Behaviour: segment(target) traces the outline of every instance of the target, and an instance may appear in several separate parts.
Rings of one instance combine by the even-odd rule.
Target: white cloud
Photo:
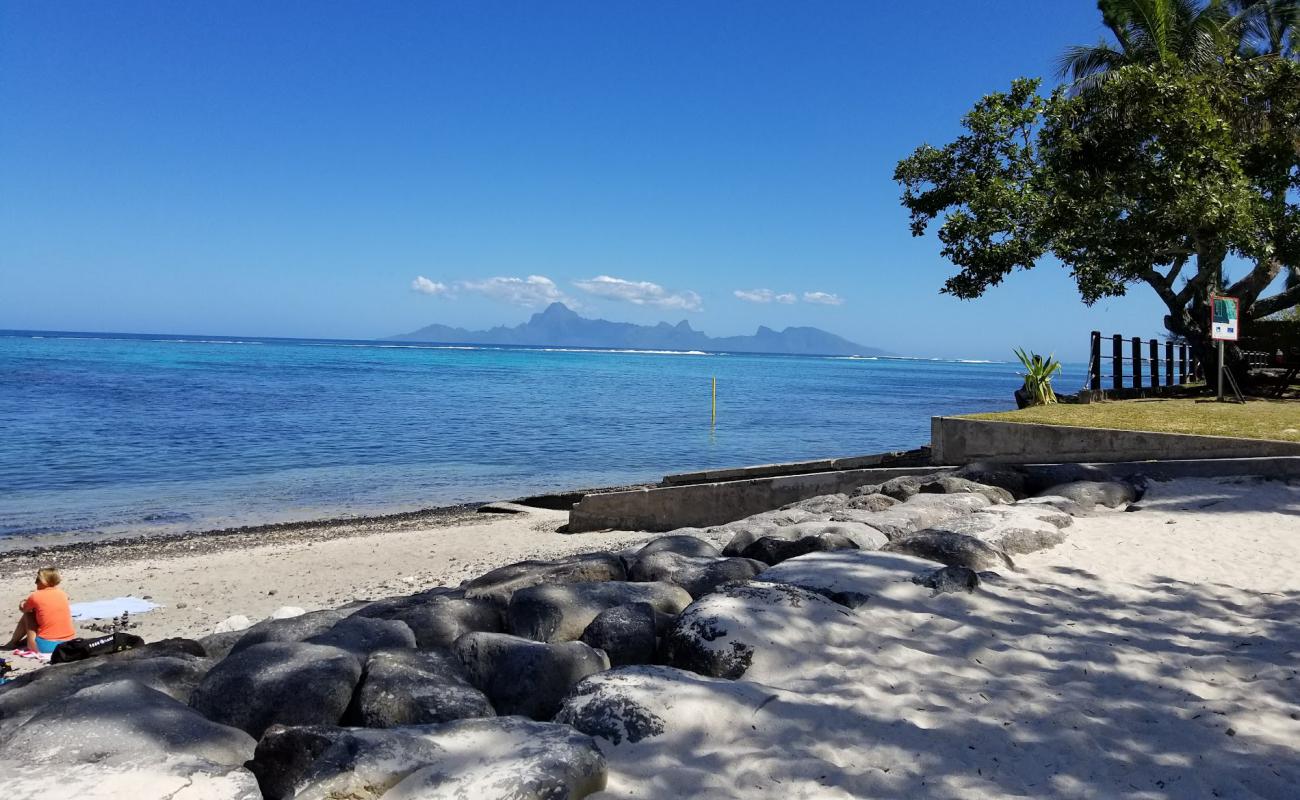
[[[733,291],[734,296],[744,301],[756,303],[766,303],[775,302],[785,304],[792,304],[797,302],[797,297],[792,293],[777,293],[772,290],[763,288],[750,290],[737,290]]]
[[[843,304],[844,300],[835,294],[817,291],[818,292],[804,292],[803,297],[804,301],[815,304],[832,305],[838,306]]]
[[[416,277],[411,283],[410,287],[412,291],[429,295],[442,295],[448,293],[448,288],[445,284],[433,281],[421,275]]]
[[[638,305],[649,305],[667,309],[678,309],[688,311],[702,311],[702,298],[694,291],[670,291],[659,285],[648,281],[635,282],[603,275],[591,279],[575,281],[574,285],[587,293],[601,297],[628,302]]]
[[[508,277],[494,277],[479,281],[463,281],[457,284],[457,288],[464,291],[478,293],[495,300],[528,307],[543,305],[558,302],[573,304],[551,279],[544,276],[531,275],[526,278]]]

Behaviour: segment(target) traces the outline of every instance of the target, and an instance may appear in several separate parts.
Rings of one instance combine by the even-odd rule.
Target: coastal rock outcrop
[[[954,477],[964,478],[983,485],[997,487],[1005,490],[1018,500],[1028,496],[1028,478],[1024,470],[1016,465],[993,462],[973,462],[959,468],[953,473]]]
[[[758,711],[771,703],[776,696],[768,687],[749,682],[714,678],[667,666],[635,666],[611,670],[584,679],[565,700],[555,720],[615,746],[633,744],[668,734],[689,739],[690,726],[709,726],[721,720],[750,723]],[[677,701],[682,697],[692,698],[689,709],[708,708],[708,714],[691,713]]]
[[[550,719],[558,709],[562,699],[577,682],[591,674],[609,669],[609,659],[603,652],[577,641],[549,644],[506,634],[473,632],[463,636],[454,644],[453,651],[464,667],[471,683],[484,692],[500,715],[520,715],[542,720]]]
[[[919,494],[977,494],[984,497],[994,504],[1012,503],[1015,499],[1011,492],[1002,488],[983,484],[963,477],[948,475],[938,475],[927,478],[919,484]]]
[[[661,552],[668,552],[690,557],[718,557],[722,555],[720,549],[710,542],[697,536],[686,534],[669,534],[656,538],[643,546],[635,553],[635,558],[639,559]]]
[[[234,652],[209,672],[191,696],[190,705],[212,721],[242,729],[254,736],[260,736],[267,727],[276,723],[294,725],[337,724],[347,709],[362,672],[361,663],[353,653],[336,647],[298,642],[265,642]]]
[[[415,636],[417,647],[424,650],[450,647],[459,636],[472,631],[500,632],[503,626],[501,610],[487,599],[469,599],[458,592],[448,593],[427,593],[381,601],[356,611],[353,616],[393,620],[406,624]]]
[[[833,511],[843,507],[849,499],[847,494],[839,493],[818,496],[786,505],[781,509],[797,509],[817,514]]]
[[[762,538],[772,538],[794,541],[808,537],[834,535],[846,537],[863,549],[877,549],[887,541],[885,534],[864,521],[870,517],[870,512],[848,511],[846,515],[863,515],[852,519],[842,519],[837,516],[846,512],[838,512],[835,521],[822,520],[808,521],[769,528],[746,529],[737,532],[722,551],[729,556],[741,556],[749,547]]]
[[[629,665],[651,663],[657,653],[657,611],[650,603],[634,603],[610,608],[599,613],[583,632],[580,641],[607,654],[610,664],[615,667]]]
[[[416,648],[416,636],[404,622],[386,619],[352,616],[339,622],[326,631],[307,639],[306,643],[335,647],[351,652],[363,662],[372,652],[383,649]]]
[[[752,675],[753,680],[763,681],[766,675],[797,669],[797,664],[805,658],[808,644],[814,637],[835,636],[851,615],[847,609],[819,594],[791,585],[756,581],[731,586],[697,600],[678,617],[665,633],[662,648],[664,659],[673,666],[708,676],[732,679]]]
[[[715,590],[719,586],[730,581],[747,580],[765,568],[764,564],[750,558],[691,556],[663,550],[638,556],[628,573],[631,581],[664,582],[681,587],[694,599]],[[659,608],[666,613],[678,613],[681,609]]]
[[[348,616],[346,612],[334,609],[327,609],[287,618],[263,620],[248,628],[230,650],[231,655],[258,644],[270,642],[300,642],[327,631]]]
[[[506,614],[507,628],[511,634],[541,642],[560,642],[576,640],[601,611],[615,606],[644,602],[665,613],[677,614],[691,603],[692,597],[686,590],[672,583],[660,582],[585,582],[562,584],[545,584],[518,590],[512,596]],[[665,553],[650,557],[688,558]]]
[[[214,797],[250,800],[260,797],[254,777],[242,765],[254,753],[255,741],[243,731],[210,721],[175,699],[133,680],[120,680],[91,686],[53,702],[9,735],[0,756],[0,794],[6,797],[131,797],[140,800],[181,800]]]
[[[822,533],[803,537],[796,539],[786,539],[774,536],[762,537],[745,548],[742,554],[746,559],[753,559],[768,565],[773,565],[789,559],[812,552],[821,552],[848,549],[860,549],[857,543],[847,536],[837,533]],[[882,544],[886,541],[881,534]]]
[[[591,738],[566,725],[511,718],[493,718],[380,730],[316,727],[310,728],[276,727],[261,739],[250,767],[256,773],[266,800],[326,800],[330,798],[408,800],[419,798],[472,798],[476,800],[579,800],[606,787],[606,762]]]
[[[876,551],[839,551],[808,554],[785,561],[762,573],[757,579],[765,582],[789,585],[821,595],[852,609],[867,605],[892,607],[909,606],[926,595],[913,581],[935,573],[936,565],[933,561],[897,553]]]
[[[539,585],[608,581],[625,581],[627,576],[624,563],[618,554],[599,552],[550,561],[523,561],[497,568],[464,584],[464,596],[471,599],[480,598],[487,600],[503,609],[517,590]]]
[[[848,499],[843,505],[842,509],[858,510],[871,512],[882,511],[897,504],[898,500],[878,492],[871,492],[864,494],[856,494]]]
[[[213,664],[212,660],[186,655],[124,659],[127,652],[29,672],[10,681],[0,691],[0,739],[48,705],[59,702],[84,689],[106,683],[129,680],[166,695],[185,704]]]
[[[495,716],[495,711],[485,694],[470,684],[462,664],[448,651],[423,651],[400,649],[376,651],[369,656],[362,678],[345,718],[348,723],[370,728],[379,728],[448,722],[460,719]]]
[[[923,558],[950,566],[963,566],[977,571],[1003,569],[1014,569],[1014,563],[1008,555],[998,548],[973,536],[942,530],[930,529],[892,539],[883,550]]]
[[[1097,481],[1081,480],[1051,486],[1039,494],[1057,497],[1062,497],[1074,502],[1085,511],[1091,511],[1099,505],[1114,509],[1123,507],[1140,500],[1140,493],[1135,485],[1129,482],[1113,481]]]
[[[1072,517],[1053,508],[1012,505],[995,507],[963,517],[956,518],[935,526],[929,530],[972,536],[1008,554],[1022,554],[1050,548],[1061,544],[1069,536],[1065,528],[1073,523]]]

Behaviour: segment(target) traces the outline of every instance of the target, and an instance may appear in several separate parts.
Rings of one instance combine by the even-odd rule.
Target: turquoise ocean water
[[[134,335],[76,334],[0,331],[0,538],[189,531],[274,522],[388,513],[556,490],[651,481],[671,472],[797,459],[855,455],[914,447],[929,441],[929,416],[1010,408],[1018,365],[1007,363],[597,351],[548,348],[446,347],[401,343]],[[1071,392],[1083,382],[1083,365],[1071,365],[1056,385]],[[710,426],[710,386],[718,381],[718,424]]]

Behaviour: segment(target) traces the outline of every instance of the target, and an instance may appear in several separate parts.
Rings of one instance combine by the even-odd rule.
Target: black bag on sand
[[[119,632],[100,637],[89,639],[76,638],[59,644],[52,653],[50,663],[55,664],[77,661],[92,657],[129,650],[146,644],[144,639],[135,635]]]

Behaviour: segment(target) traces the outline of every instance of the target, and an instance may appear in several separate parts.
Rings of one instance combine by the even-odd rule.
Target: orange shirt
[[[56,587],[47,587],[32,592],[23,604],[23,609],[34,614],[36,621],[36,636],[49,641],[64,641],[74,638],[76,633],[73,625],[68,597],[62,590]]]

